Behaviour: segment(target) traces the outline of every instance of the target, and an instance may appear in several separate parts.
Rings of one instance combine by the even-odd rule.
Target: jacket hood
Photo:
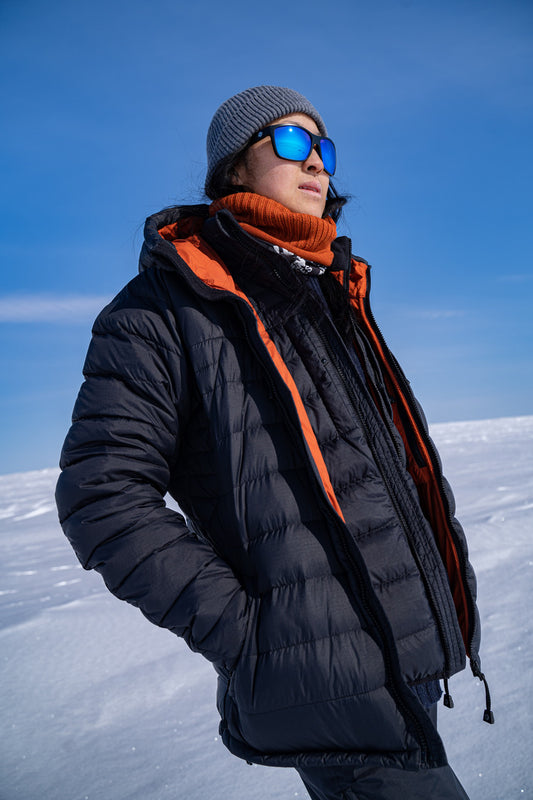
[[[139,273],[155,265],[161,265],[161,260],[166,261],[175,257],[175,249],[169,242],[174,239],[184,239],[193,234],[200,232],[204,222],[209,216],[209,205],[205,204],[174,206],[168,207],[150,216],[146,220],[144,228],[144,242],[141,249],[139,260]]]

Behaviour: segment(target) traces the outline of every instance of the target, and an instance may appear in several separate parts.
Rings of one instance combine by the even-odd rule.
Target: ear
[[[242,162],[241,162],[232,167],[230,174],[230,180],[233,185],[243,185],[243,181],[242,176],[244,171]]]

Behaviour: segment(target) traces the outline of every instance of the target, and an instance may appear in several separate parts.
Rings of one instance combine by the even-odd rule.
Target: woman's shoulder
[[[136,336],[157,346],[169,347],[169,342],[177,339],[176,317],[179,312],[180,298],[180,286],[176,275],[168,270],[153,267],[140,273],[130,280],[101,311],[94,322],[92,330],[93,335],[105,335],[116,337]]]

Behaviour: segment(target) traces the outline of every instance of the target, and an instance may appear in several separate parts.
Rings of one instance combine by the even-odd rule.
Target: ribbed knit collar
[[[321,218],[306,214],[293,212],[274,200],[254,193],[240,192],[218,199],[212,203],[209,210],[211,216],[221,209],[228,209],[242,228],[251,235],[290,251],[303,258],[329,267],[334,259],[331,245],[337,235],[335,223],[331,217]]]

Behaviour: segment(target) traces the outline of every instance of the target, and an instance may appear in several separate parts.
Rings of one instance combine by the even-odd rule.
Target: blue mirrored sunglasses
[[[336,169],[336,153],[335,146],[332,140],[323,136],[313,134],[301,126],[286,124],[266,126],[256,133],[250,140],[249,146],[266,137],[270,136],[275,154],[280,158],[295,161],[305,161],[311,153],[313,148],[316,148],[324,166],[325,172],[332,176]]]

